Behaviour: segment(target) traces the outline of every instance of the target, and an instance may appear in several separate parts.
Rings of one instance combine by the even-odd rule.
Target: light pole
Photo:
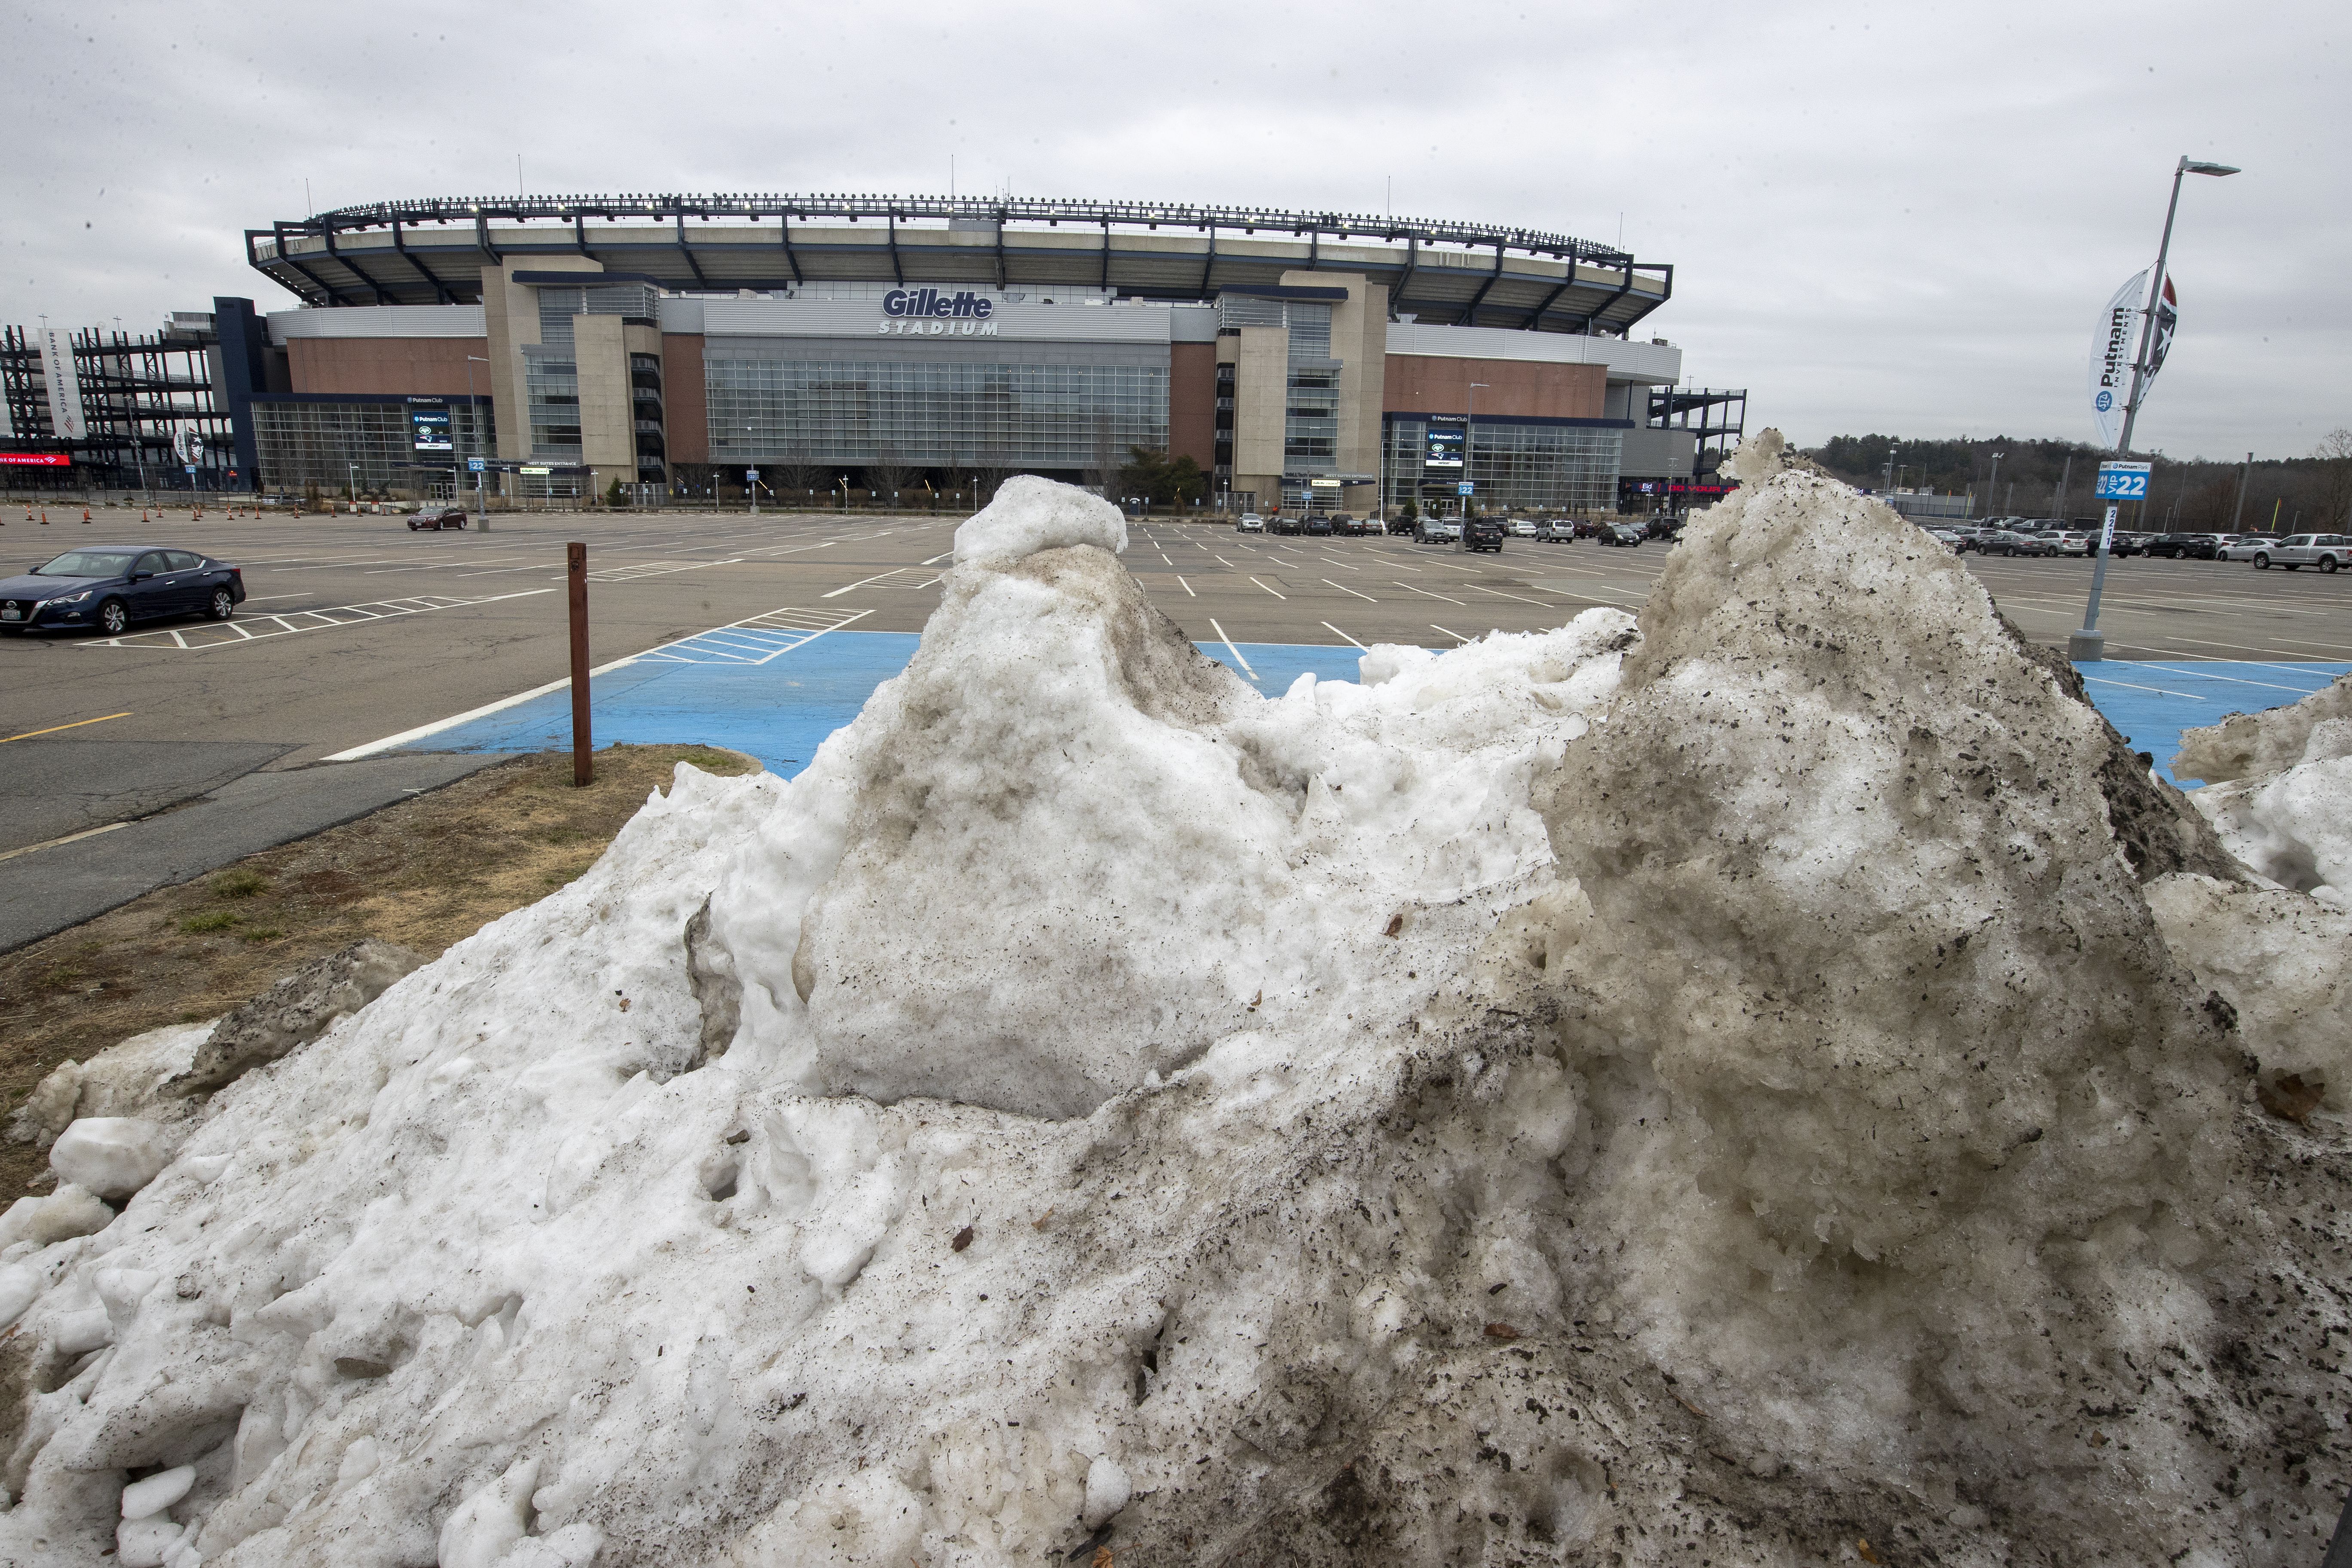
[[[1995,451],[1990,454],[1991,469],[1986,493],[1989,512],[1994,503],[1994,497],[1997,492],[1999,467],[2005,455],[2002,451]]]
[[[2234,534],[2241,530],[2243,507],[2253,453],[2250,451],[2247,455],[2245,464],[2242,466],[2241,480],[2232,518],[2231,531]]]
[[[2241,172],[2239,167],[2190,160],[2183,154],[2178,161],[2166,218],[2133,363],[2131,387],[2116,450],[2118,458],[2127,458],[2137,408],[2144,397],[2148,372],[2147,354],[2153,341],[2156,315],[2165,283],[2166,264],[2183,176],[2189,173],[2222,177]],[[2118,506],[2110,498],[2099,538],[2084,626],[2069,637],[2069,657],[2073,661],[2104,659],[2104,636],[2096,630],[2097,616]]]
[[[478,497],[478,509],[480,513],[478,528],[485,534],[490,530],[490,521],[488,513],[485,486],[488,453],[477,454],[485,458],[485,468],[476,470]],[[478,404],[470,401],[475,397],[472,365],[478,363],[487,366],[492,363],[485,357],[468,355],[467,368],[468,385],[469,409],[476,415],[478,431],[480,425],[478,418]]]
[[[1469,383],[1465,391],[1465,408],[1462,475],[1463,480],[1475,486],[1472,477],[1475,443],[1475,394],[1476,390],[1489,388],[1491,384]],[[1465,552],[1467,549],[1467,526],[1473,495],[1465,494],[1460,497],[1462,516],[1462,528],[1456,538],[1456,552]]]
[[[348,477],[348,487],[352,512],[356,515],[356,463],[347,464]]]
[[[747,494],[750,503],[750,516],[757,517],[757,495],[758,486],[756,467],[747,467]],[[751,447],[753,426],[748,420],[745,425],[746,440],[745,445],[747,451]]]

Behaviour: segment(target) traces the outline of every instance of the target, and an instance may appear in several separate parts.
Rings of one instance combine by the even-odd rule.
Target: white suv
[[[1236,532],[1265,532],[1266,524],[1261,514],[1251,512],[1242,514],[1236,523]]]

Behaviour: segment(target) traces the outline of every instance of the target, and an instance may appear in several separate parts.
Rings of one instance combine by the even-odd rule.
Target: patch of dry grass
[[[253,996],[299,964],[371,935],[435,955],[497,917],[532,902],[585,872],[654,789],[666,787],[678,761],[723,775],[754,771],[758,763],[737,752],[677,746],[614,746],[597,752],[594,784],[574,788],[568,752],[517,759],[340,826],[249,858],[200,880],[155,891],[92,921],[0,957],[0,1095],[11,1110],[63,1059],[81,1059],[148,1028],[210,1018]],[[44,1152],[0,1141],[0,1204],[47,1184]]]

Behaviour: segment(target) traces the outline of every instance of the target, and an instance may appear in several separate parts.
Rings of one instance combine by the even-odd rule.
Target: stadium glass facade
[[[468,458],[494,454],[493,412],[490,398],[276,394],[253,396],[250,414],[258,454],[259,488],[266,492],[298,493],[309,489],[449,496]]]
[[[1500,511],[1608,510],[1615,504],[1623,427],[1614,421],[1496,417],[1478,417],[1465,429],[1465,420],[1392,416],[1384,420],[1382,493],[1391,507],[1411,500],[1420,507],[1454,510],[1459,506],[1458,483],[1466,478],[1474,486],[1473,504],[1477,510]],[[1461,462],[1430,461],[1433,451],[1451,455],[1467,449]],[[1433,427],[1441,438],[1432,443]]]
[[[712,346],[705,362],[705,389],[712,458],[720,463],[808,461],[856,467],[891,464],[943,468],[964,467],[1090,470],[1118,467],[1132,446],[1163,450],[1168,446],[1169,371],[1164,348],[1153,353],[1072,343],[1015,362],[1002,355],[967,359],[881,360],[863,344],[845,344],[838,358],[788,341],[763,348]]]

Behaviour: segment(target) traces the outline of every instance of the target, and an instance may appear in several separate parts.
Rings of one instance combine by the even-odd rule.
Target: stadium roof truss
[[[1123,297],[1171,301],[1205,300],[1230,285],[1276,285],[1289,270],[1360,273],[1390,288],[1391,313],[1432,323],[1621,335],[1671,297],[1674,269],[1593,242],[1530,230],[1360,215],[1121,202],[918,198],[880,195],[625,195],[415,200],[344,208],[245,233],[249,264],[311,306],[478,302],[482,267],[556,256],[588,257],[611,270],[642,274],[681,294],[799,289],[839,281],[1112,289]]]

